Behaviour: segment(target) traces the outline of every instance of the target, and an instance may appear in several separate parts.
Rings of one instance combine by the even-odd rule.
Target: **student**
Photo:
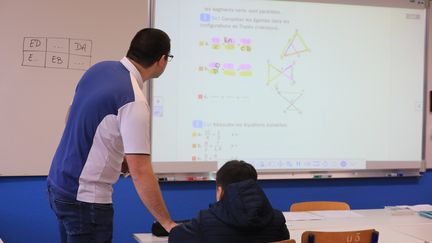
[[[158,29],[146,28],[138,32],[132,40],[126,56],[120,61],[106,61],[95,64],[83,75],[76,88],[64,132],[52,162],[47,180],[50,205],[57,217],[59,223],[61,242],[111,242],[113,229],[112,185],[116,183],[121,173],[122,163],[126,159],[136,191],[146,207],[168,232],[176,225],[171,219],[162,197],[159,185],[153,172],[150,157],[150,109],[142,90],[145,80],[159,77],[164,71],[169,60],[173,57],[170,53],[170,39],[166,33]]]
[[[200,211],[197,217],[186,223],[180,224],[172,229],[169,235],[169,243],[190,243],[194,242],[217,243],[262,243],[289,239],[289,232],[286,226],[284,217],[281,211],[273,209],[271,205],[263,191],[257,183],[257,172],[253,166],[243,161],[234,160],[226,163],[219,169],[216,175],[216,186],[217,184],[216,196],[217,202],[211,205],[209,209]]]

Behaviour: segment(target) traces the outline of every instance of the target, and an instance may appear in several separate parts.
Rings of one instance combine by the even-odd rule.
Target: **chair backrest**
[[[329,201],[308,201],[310,202],[305,202],[293,203],[290,207],[290,211],[294,212],[303,211],[311,211],[332,210],[350,210],[350,206],[346,203],[345,202]]]
[[[295,243],[297,242],[293,239],[288,239],[290,240],[285,240],[273,242],[269,242],[272,243]]]
[[[373,229],[368,229],[366,230],[353,231],[337,232],[333,232],[311,231],[307,231],[303,232],[302,236],[301,243],[377,243],[378,239],[379,233]]]

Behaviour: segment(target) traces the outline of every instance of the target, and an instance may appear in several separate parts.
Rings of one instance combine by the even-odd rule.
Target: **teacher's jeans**
[[[50,205],[57,217],[59,224],[60,234],[62,243],[109,243],[112,241],[113,223],[113,218],[114,212],[112,204],[102,204],[82,202],[65,198],[54,192],[52,188],[48,186],[48,192]]]

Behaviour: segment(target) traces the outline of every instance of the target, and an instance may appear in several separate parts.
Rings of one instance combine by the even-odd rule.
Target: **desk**
[[[138,242],[143,243],[167,243],[168,241],[168,237],[157,237],[153,235],[150,233],[141,233],[139,234],[134,234],[134,237]]]
[[[428,224],[432,224],[432,220],[424,217],[419,216],[418,214],[406,215],[392,215],[388,210],[382,209],[370,209],[368,210],[353,210],[351,211],[358,214],[364,217],[346,218],[328,218],[321,220],[295,221],[290,221],[287,218],[287,225],[289,229],[300,229],[311,230],[311,228],[334,228],[348,226],[358,227],[371,226],[371,227],[384,226],[392,227],[399,226],[409,225]]]
[[[297,243],[301,243],[301,234],[307,230],[330,231],[346,231],[373,228],[379,231],[379,243],[419,243],[432,242],[432,220],[415,214],[411,215],[392,215],[389,211],[382,209],[374,209],[370,210],[352,210],[352,212],[360,215],[360,217],[344,218],[326,218],[318,220],[291,221],[287,217],[287,225],[292,239],[295,239]],[[168,241],[167,237],[157,237],[153,236],[149,233],[143,234],[134,234],[135,239],[141,243],[165,243]]]
[[[411,236],[420,238],[426,240],[424,241],[429,243],[432,242],[432,225],[430,224],[422,224],[420,225],[409,225],[399,226],[395,227],[396,230],[403,233]]]

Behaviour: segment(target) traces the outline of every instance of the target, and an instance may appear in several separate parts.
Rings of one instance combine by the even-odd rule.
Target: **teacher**
[[[168,62],[173,57],[170,53],[170,37],[159,29],[147,28],[139,31],[132,40],[126,56],[119,61],[104,61],[96,64],[86,71],[78,83],[62,137],[53,159],[47,181],[50,206],[56,215],[59,223],[61,242],[111,242],[113,229],[112,185],[117,182],[121,173],[123,162],[127,163],[136,190],[143,203],[168,232],[176,225],[171,219],[161,194],[160,188],[152,169],[150,154],[150,109],[142,90],[146,80],[159,77],[164,71]]]

